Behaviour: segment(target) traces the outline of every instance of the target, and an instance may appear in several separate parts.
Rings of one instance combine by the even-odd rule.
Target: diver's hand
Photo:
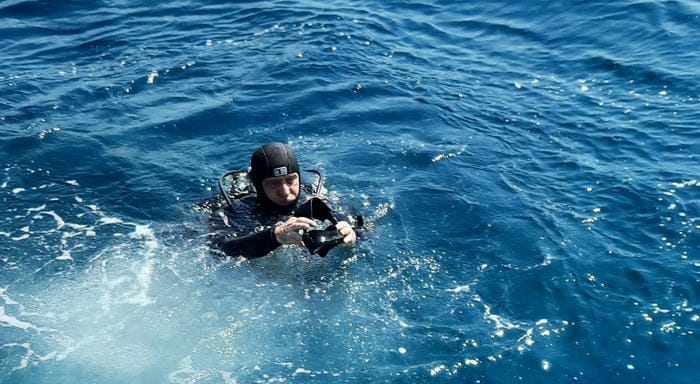
[[[337,231],[339,235],[343,236],[343,242],[339,245],[343,247],[349,247],[354,245],[356,241],[357,237],[355,232],[348,222],[344,221],[340,221],[335,225]]]
[[[279,224],[274,229],[275,239],[281,244],[297,245],[303,247],[302,235],[305,231],[315,227],[315,222],[311,219],[304,217],[291,217],[285,221]]]

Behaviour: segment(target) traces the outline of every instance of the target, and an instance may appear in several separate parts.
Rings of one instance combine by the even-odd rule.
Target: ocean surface
[[[208,1],[145,2],[132,0],[90,1],[0,0],[0,383],[665,383],[698,383],[700,376],[700,5],[697,0],[585,1]],[[369,231],[353,249],[336,249],[323,259],[296,248],[283,248],[260,260],[215,260],[207,248],[205,215],[194,204],[215,195],[219,174],[247,166],[253,149],[267,141],[282,141],[293,148],[304,167],[324,171],[328,198],[358,210],[367,220]]]

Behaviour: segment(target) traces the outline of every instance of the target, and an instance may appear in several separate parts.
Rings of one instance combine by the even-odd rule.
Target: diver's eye
[[[291,175],[285,179],[287,185],[293,185],[297,182],[298,178],[296,175]]]

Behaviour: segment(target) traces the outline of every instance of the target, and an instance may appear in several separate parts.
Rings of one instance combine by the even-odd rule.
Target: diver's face
[[[299,193],[299,177],[298,173],[293,173],[283,176],[270,177],[263,180],[262,185],[265,193],[269,200],[270,200],[277,205],[282,206],[286,206],[292,203],[296,200]]]

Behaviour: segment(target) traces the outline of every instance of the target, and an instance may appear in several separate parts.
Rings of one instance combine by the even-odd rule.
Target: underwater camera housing
[[[324,201],[317,197],[312,197],[297,208],[294,215],[297,217],[306,217],[322,221],[329,221],[331,225],[322,230],[317,229],[305,231],[302,237],[303,242],[311,254],[317,254],[321,257],[325,257],[329,251],[343,242],[344,237],[338,233],[336,227],[338,221],[333,214],[332,210]],[[364,218],[360,215],[355,216],[355,225],[352,229],[359,235],[360,231],[364,229]]]
[[[312,197],[297,208],[294,214],[297,217],[306,217],[322,221],[330,221],[332,224],[324,230],[306,230],[302,236],[302,240],[311,254],[318,253],[320,257],[325,257],[330,250],[343,242],[343,237],[336,230],[335,226],[338,222],[329,206],[318,197]]]

